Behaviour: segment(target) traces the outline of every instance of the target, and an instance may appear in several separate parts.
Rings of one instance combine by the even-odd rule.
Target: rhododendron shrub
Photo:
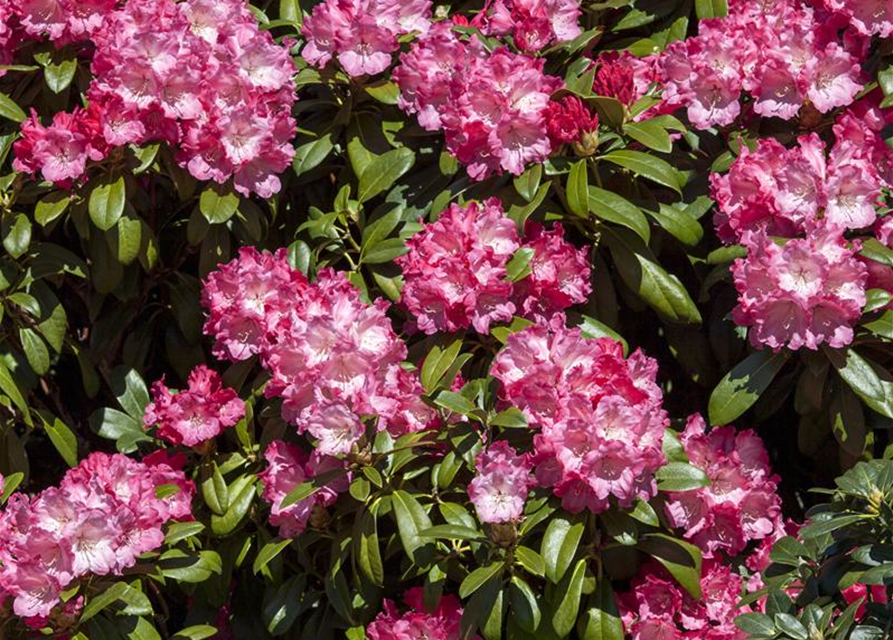
[[[886,637],[891,627],[889,460],[893,458],[893,68],[890,61],[893,14],[889,0],[608,0],[503,0],[448,5],[421,0],[0,0],[0,639],[462,640],[862,640]]]

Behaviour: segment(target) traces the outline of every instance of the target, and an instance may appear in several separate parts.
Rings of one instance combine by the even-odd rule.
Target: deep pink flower
[[[428,612],[423,603],[423,596],[421,588],[416,587],[404,593],[404,600],[407,608],[406,612],[401,614],[395,603],[389,600],[384,601],[383,610],[366,629],[366,635],[371,640],[415,640],[422,638],[433,640],[460,640],[460,622],[463,610],[459,601],[454,595],[443,595],[436,609]],[[480,640],[480,636],[474,635],[468,640]]]
[[[190,372],[187,389],[173,394],[161,379],[152,386],[152,401],[146,408],[143,425],[147,429],[157,425],[156,436],[169,442],[193,447],[217,436],[226,428],[234,426],[245,414],[245,406],[234,390],[223,387],[219,374],[201,364]]]
[[[469,498],[474,505],[481,521],[489,523],[515,522],[520,520],[529,490],[536,483],[531,473],[532,465],[526,455],[519,455],[506,441],[498,441],[491,444],[477,456],[475,466],[477,474],[468,487]]]
[[[609,339],[590,340],[583,338],[579,329],[566,329],[564,315],[558,313],[547,323],[541,319],[533,326],[511,335],[505,347],[495,359],[491,373],[501,383],[500,398],[524,412],[531,427],[540,430],[535,436],[533,460],[540,485],[552,488],[566,510],[577,512],[588,509],[598,513],[606,510],[614,500],[622,507],[630,507],[636,498],[648,499],[657,492],[653,473],[666,461],[661,448],[667,418],[662,406],[662,394],[655,381],[658,364],[638,351],[625,360],[620,345]]]

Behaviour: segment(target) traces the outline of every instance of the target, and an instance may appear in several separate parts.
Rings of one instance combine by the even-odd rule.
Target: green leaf
[[[6,503],[9,498],[20,485],[24,477],[24,473],[18,472],[5,477],[3,478],[3,489],[0,493],[0,506]]]
[[[866,427],[864,414],[861,403],[855,394],[848,386],[835,384],[829,407],[830,421],[833,434],[844,450],[854,456],[862,456],[866,443]]]
[[[31,223],[28,217],[21,213],[12,213],[3,216],[2,223],[2,244],[11,257],[17,259],[26,253],[30,247],[31,237]]]
[[[663,153],[670,153],[672,150],[672,142],[669,133],[661,126],[656,122],[649,120],[639,122],[635,122],[627,123],[624,127],[624,131],[627,135],[643,145],[653,150]]]
[[[511,259],[506,265],[506,278],[511,282],[516,282],[526,277],[532,273],[532,268],[530,264],[535,255],[534,249],[527,247],[521,247],[515,253]]]
[[[84,609],[80,618],[80,623],[83,624],[114,603],[120,601],[126,605],[126,610],[132,615],[143,615],[152,613],[151,601],[141,591],[124,582],[116,582],[103,592],[90,599]]]
[[[107,231],[115,226],[123,213],[126,202],[126,189],[124,177],[120,176],[115,180],[106,177],[94,187],[89,196],[88,207],[90,218],[100,230]]]
[[[173,640],[205,640],[218,634],[218,628],[208,625],[194,625],[177,632],[173,635]]]
[[[526,428],[528,425],[527,420],[523,413],[518,409],[514,407],[508,407],[508,408],[496,414],[488,423],[492,426],[499,426],[509,428]]]
[[[863,326],[874,335],[893,340],[893,310],[889,310],[884,312],[881,316],[874,320],[866,323]]]
[[[435,404],[451,412],[456,414],[468,416],[477,410],[477,407],[469,400],[458,393],[446,390],[440,392],[434,399]]]
[[[580,640],[623,640],[624,636],[623,627],[610,581],[607,577],[599,579],[595,592],[590,597],[583,615],[580,620],[578,628]]]
[[[141,422],[122,412],[109,408],[104,408],[93,413],[90,418],[90,426],[98,435],[109,439],[116,440],[118,450],[123,453],[129,453],[135,451],[139,442],[151,442],[152,440],[143,430]]]
[[[292,163],[293,169],[297,176],[302,176],[318,166],[328,157],[334,147],[332,133],[327,133],[319,138],[303,144],[297,147]]]
[[[795,617],[787,613],[775,613],[774,618],[775,624],[779,630],[795,640],[808,640],[808,633],[806,627]]]
[[[462,582],[459,589],[459,594],[460,598],[465,599],[471,595],[485,583],[493,577],[501,573],[504,568],[504,563],[500,561],[496,561],[487,566],[477,568],[466,576]]]
[[[4,93],[0,93],[0,116],[17,123],[21,123],[25,121],[27,117],[25,113],[9,96]]]
[[[399,99],[400,93],[399,89],[395,83],[389,80],[385,80],[373,85],[366,86],[365,90],[375,100],[383,104],[392,105],[396,105]]]
[[[52,192],[43,197],[36,203],[34,213],[35,221],[43,227],[46,227],[49,223],[58,218],[66,211],[70,203],[71,195],[61,190]]]
[[[181,541],[199,534],[207,527],[202,523],[195,520],[190,522],[175,522],[168,525],[165,537],[165,545],[172,546]]]
[[[289,538],[284,539],[275,539],[265,544],[261,549],[256,557],[252,566],[253,573],[256,574],[260,572],[287,547],[293,540]]]
[[[756,402],[785,364],[788,354],[784,351],[774,353],[767,349],[752,353],[727,373],[712,392],[708,405],[708,414],[711,425],[729,425]]]
[[[753,638],[773,638],[778,632],[771,618],[766,614],[754,612],[739,614],[734,620],[734,624]]]
[[[552,626],[559,637],[567,636],[574,628],[580,608],[583,584],[586,571],[586,560],[581,558],[576,564],[566,588],[560,591],[560,599],[552,616]]]
[[[30,410],[24,396],[15,381],[10,371],[4,361],[0,358],[0,389],[19,410],[22,414],[24,422],[29,426],[33,426]]]
[[[867,238],[862,243],[862,249],[859,253],[865,257],[880,263],[893,267],[893,249],[887,247],[874,238]]]
[[[359,177],[358,201],[362,203],[391,188],[391,186],[411,168],[415,162],[415,154],[409,148],[398,148],[387,152],[376,158],[367,166]]]
[[[457,540],[480,540],[486,538],[482,532],[472,528],[464,526],[449,524],[439,525],[420,531],[418,535],[422,538],[444,539]]]
[[[203,191],[200,197],[199,204],[200,211],[206,220],[211,224],[223,224],[232,218],[238,210],[239,204],[239,196],[231,190],[225,189],[218,185],[213,185]]]
[[[376,585],[384,585],[385,574],[377,530],[377,518],[374,509],[366,509],[358,522],[358,534],[355,539],[357,544],[357,562],[364,576]]]
[[[669,163],[661,159],[642,152],[626,150],[619,150],[607,154],[599,159],[607,161],[627,169],[637,175],[648,179],[662,186],[669,188],[681,195],[681,190],[677,173]]]
[[[655,533],[643,536],[638,545],[641,550],[650,555],[664,566],[682,587],[696,600],[701,599],[701,590],[700,585],[702,558],[700,550],[690,543],[676,539],[665,534]]]
[[[75,76],[77,69],[77,60],[74,58],[63,60],[58,63],[49,63],[44,68],[44,75],[47,85],[53,93],[58,94],[68,88]]]
[[[615,229],[604,236],[621,277],[625,284],[668,321],[681,324],[697,324],[701,322],[700,312],[680,280],[675,276],[666,272],[656,261],[649,249],[642,244],[640,240],[621,229]]]
[[[657,212],[646,208],[646,213],[656,221],[664,230],[687,246],[695,246],[701,241],[704,232],[700,223],[690,214],[684,210],[680,210],[672,206],[661,203]]]
[[[222,571],[222,560],[217,552],[208,550],[187,553],[179,549],[172,549],[160,555],[156,562],[161,574],[176,581],[186,583],[200,583],[205,581],[215,574],[220,575]]]
[[[543,168],[542,164],[535,164],[524,172],[523,174],[514,178],[513,183],[516,190],[522,197],[525,201],[530,202],[535,196],[540,185],[542,177]]]
[[[514,553],[516,562],[522,566],[527,571],[533,575],[541,577],[545,576],[546,569],[546,565],[541,555],[532,549],[524,546],[520,546],[516,548]]]
[[[223,515],[211,514],[211,529],[214,534],[222,537],[232,533],[244,519],[253,502],[256,490],[254,476],[243,476],[232,483],[228,490],[230,497],[228,508]]]
[[[77,443],[77,439],[73,431],[58,418],[54,417],[51,422],[41,414],[41,419],[48,436],[55,447],[69,467],[73,468],[78,465]]]
[[[840,376],[850,387],[870,408],[887,417],[893,418],[893,377],[874,363],[858,354],[854,349],[835,350],[825,347],[824,351]]]
[[[462,338],[461,337],[452,341],[446,348],[436,345],[431,349],[422,366],[420,376],[421,383],[426,391],[430,392],[437,388],[443,377],[452,366],[462,348]]]
[[[402,238],[387,238],[373,245],[367,245],[363,247],[363,251],[361,257],[361,262],[365,264],[379,264],[391,262],[398,257],[408,252],[408,248]]]
[[[541,614],[536,595],[526,581],[518,576],[513,576],[508,588],[509,599],[512,615],[522,629],[531,633],[536,631],[540,624]]]
[[[391,208],[385,213],[368,224],[363,228],[361,244],[364,248],[367,246],[373,246],[380,241],[388,237],[401,221],[404,214],[404,207],[395,205],[391,203],[385,203]]]
[[[647,244],[650,240],[650,226],[648,220],[639,208],[626,199],[612,192],[596,187],[589,187],[589,208],[592,214],[598,219],[624,226],[632,230]]]
[[[273,591],[265,595],[261,612],[261,618],[270,634],[279,635],[285,634],[294,624],[297,619],[310,603],[312,598],[304,598],[307,576],[302,574],[291,577]],[[317,638],[315,634],[310,638]]]
[[[588,171],[587,160],[580,160],[573,164],[568,178],[566,190],[567,203],[572,213],[580,217],[584,218],[588,217],[590,208],[588,190]]]
[[[119,366],[112,371],[110,376],[112,390],[120,406],[132,417],[137,421],[142,422],[146,407],[151,400],[145,383],[139,373],[134,369],[124,366]]]
[[[704,471],[688,463],[676,462],[669,462],[656,472],[655,476],[658,481],[658,488],[663,491],[670,491],[675,492],[692,490],[710,485],[710,479]]]
[[[572,523],[565,518],[559,516],[550,521],[543,538],[540,554],[545,561],[545,574],[548,579],[555,584],[559,583],[572,563],[585,528],[583,523]]]
[[[43,376],[49,371],[50,365],[50,356],[49,351],[45,342],[34,329],[28,328],[19,328],[19,337],[28,363],[38,376]]]
[[[728,13],[728,7],[727,0],[696,0],[695,5],[697,18],[700,20],[725,17]]]
[[[613,97],[603,96],[596,96],[587,100],[588,103],[594,106],[600,119],[606,123],[614,129],[618,131],[622,128],[626,115],[626,108],[620,101]]]
[[[431,544],[429,540],[420,536],[420,532],[431,528],[432,524],[429,517],[423,508],[414,497],[405,491],[397,489],[392,496],[392,504],[400,537],[404,550],[416,566],[425,567],[430,563],[431,549]]]

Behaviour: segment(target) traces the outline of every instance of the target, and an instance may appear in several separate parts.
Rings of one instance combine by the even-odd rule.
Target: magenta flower
[[[161,379],[152,386],[152,401],[146,408],[143,426],[147,429],[157,425],[156,436],[176,445],[182,444],[191,447],[197,446],[220,435],[226,428],[234,426],[245,414],[245,406],[234,390],[222,387],[222,381],[217,373],[201,364],[190,372],[187,389],[173,394]]]

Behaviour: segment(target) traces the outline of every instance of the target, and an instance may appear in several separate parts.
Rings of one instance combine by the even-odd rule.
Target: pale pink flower
[[[477,456],[475,465],[476,475],[468,487],[469,498],[475,507],[481,522],[492,523],[516,522],[520,520],[529,490],[536,482],[531,473],[532,465],[526,455],[519,455],[506,441],[498,441],[491,444]]]

